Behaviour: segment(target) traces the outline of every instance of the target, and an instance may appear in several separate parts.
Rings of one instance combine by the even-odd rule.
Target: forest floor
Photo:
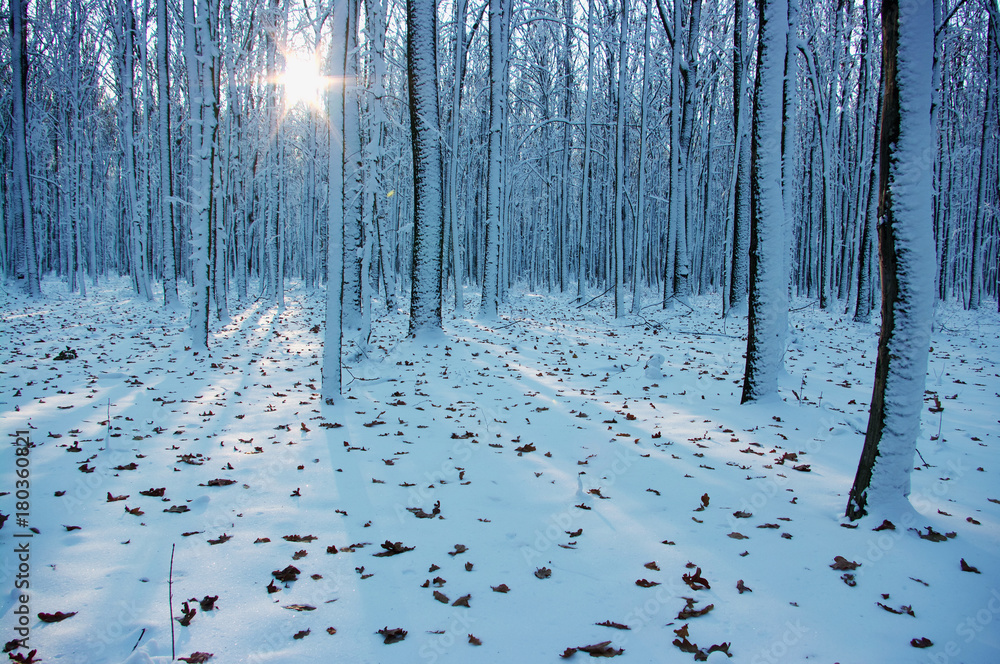
[[[345,355],[345,399],[330,407],[320,402],[323,294],[292,288],[284,311],[259,301],[236,307],[231,323],[213,328],[209,355],[185,351],[184,316],[135,299],[124,282],[106,283],[82,300],[50,280],[42,302],[0,293],[0,421],[9,442],[0,449],[0,513],[11,516],[0,532],[0,639],[12,641],[26,591],[30,613],[28,646],[40,662],[169,662],[174,639],[178,657],[215,662],[555,662],[572,647],[641,662],[1000,662],[1000,406],[1000,316],[944,305],[937,311],[910,511],[889,515],[896,529],[877,530],[886,514],[849,524],[842,517],[860,454],[872,386],[878,328],[798,301],[792,315],[779,399],[740,406],[745,320],[721,320],[716,298],[693,298],[692,306],[614,321],[605,302],[577,308],[568,296],[512,293],[495,326],[449,315],[441,337],[406,341],[405,314],[378,315],[370,353],[362,360]],[[30,431],[28,516],[19,525],[14,487],[18,430]],[[30,546],[30,589],[16,592],[17,546]]]

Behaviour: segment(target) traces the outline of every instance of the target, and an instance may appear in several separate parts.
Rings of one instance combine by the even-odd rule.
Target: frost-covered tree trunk
[[[488,165],[484,269],[479,317],[484,320],[497,319],[500,291],[501,267],[501,208],[503,196],[502,183],[504,154],[502,149],[504,120],[506,64],[503,23],[507,20],[503,0],[489,0],[490,104],[488,150]]]
[[[677,164],[681,197],[679,201],[675,271],[675,297],[686,304],[691,291],[690,277],[691,273],[691,260],[690,237],[692,222],[691,206],[694,199],[695,186],[693,180],[695,174],[691,173],[693,123],[695,114],[694,103],[695,95],[698,85],[698,60],[697,45],[700,28],[701,0],[691,0],[691,7],[687,38],[686,74],[681,83],[681,121],[679,139],[680,152]],[[675,23],[678,27],[676,39],[680,40],[680,24],[681,0],[675,0]]]
[[[620,16],[616,108],[615,173],[615,186],[614,215],[612,225],[613,232],[614,292],[614,310],[616,318],[626,314],[624,298],[625,284],[624,260],[625,180],[626,161],[625,156],[625,134],[626,116],[628,112],[626,79],[628,51],[628,0],[623,0],[619,10]]]
[[[217,52],[214,40],[214,16],[217,10],[216,0],[197,0],[197,13],[195,9],[195,0],[184,0],[185,59],[187,66],[191,132],[191,250],[193,287],[189,331],[192,348],[207,349],[210,294],[209,238],[210,230],[214,145],[217,123],[213,83]]]
[[[632,284],[633,296],[631,312],[635,315],[640,314],[642,308],[641,301],[642,280],[641,257],[645,231],[645,193],[647,124],[649,108],[649,76],[651,11],[647,8],[644,27],[643,66],[641,92],[640,128],[638,178],[635,229],[633,240],[633,267]]]
[[[280,204],[278,197],[279,182],[281,175],[278,171],[277,158],[280,146],[279,135],[281,125],[279,105],[281,90],[277,84],[278,76],[278,46],[280,22],[280,0],[269,0],[266,7],[262,8],[264,15],[263,21],[266,34],[265,57],[265,68],[268,83],[264,91],[264,130],[267,142],[264,152],[262,205],[261,270],[264,274],[264,298],[277,302],[278,296],[278,238],[280,223],[278,208]]]
[[[463,280],[463,271],[461,261],[461,238],[459,230],[458,199],[458,179],[461,97],[465,66],[465,26],[468,0],[459,0],[454,3],[455,36],[454,71],[451,118],[450,157],[448,167],[449,224],[451,237],[452,267],[454,278],[454,306],[456,315],[464,315]]]
[[[994,5],[989,13],[987,41],[987,80],[979,156],[979,168],[975,204],[976,205],[971,247],[969,294],[967,304],[967,309],[976,310],[980,307],[983,282],[982,266],[983,262],[982,239],[985,231],[989,205],[987,198],[989,194],[990,158],[992,154],[998,126],[997,110],[998,56],[998,11]],[[995,182],[997,174],[992,174]],[[987,0],[990,4],[996,0]]]
[[[343,204],[343,140],[342,136],[344,92],[344,61],[346,40],[331,39],[329,49],[330,83],[327,93],[328,133],[329,144],[328,161],[328,224],[326,315],[321,389],[324,403],[332,405],[342,394],[342,373],[341,362],[343,333],[342,319],[344,219]],[[333,35],[341,35],[346,31],[347,15],[344,3],[338,3],[333,13],[332,30]]]
[[[783,84],[782,169],[782,185],[784,204],[784,232],[787,249],[784,254],[784,273],[787,281],[791,272],[794,248],[791,238],[796,225],[795,214],[795,195],[798,190],[797,161],[800,151],[797,138],[796,123],[798,104],[798,47],[799,0],[788,0],[788,31],[786,36],[785,73]]]
[[[223,164],[221,159],[214,157],[213,162],[211,218],[212,229],[210,246],[212,253],[211,257],[212,290],[214,298],[216,318],[224,324],[229,321],[228,304],[228,272],[229,234],[227,226],[228,206],[228,198],[221,190],[223,180],[222,171]],[[213,107],[213,113],[218,113],[218,104]],[[216,89],[212,96],[217,98],[218,90]],[[214,122],[218,127],[218,116]],[[215,80],[210,83],[215,87]]]
[[[148,223],[146,211],[145,189],[142,185],[143,177],[137,171],[135,139],[139,135],[135,125],[135,103],[134,86],[135,52],[134,39],[136,23],[130,0],[118,0],[117,5],[116,45],[117,49],[116,70],[118,82],[118,116],[122,155],[122,175],[125,187],[130,270],[135,291],[148,300],[152,299],[146,256],[146,247]]]
[[[369,211],[374,228],[373,239],[378,249],[378,262],[385,291],[387,309],[391,312],[396,309],[396,287],[395,274],[389,258],[389,249],[386,231],[388,201],[385,192],[386,136],[388,120],[386,109],[387,100],[385,83],[388,78],[385,56],[387,0],[367,0],[367,21],[370,44],[371,73],[372,79],[370,91],[372,97],[371,126],[366,162],[367,172],[365,184],[371,206]]]
[[[580,219],[578,224],[577,245],[578,258],[577,269],[577,299],[583,303],[587,296],[588,237],[590,229],[591,208],[590,191],[591,186],[590,173],[592,166],[592,141],[593,71],[595,58],[594,19],[594,0],[588,0],[588,20],[587,35],[588,41],[587,76],[584,129]]]
[[[573,14],[573,0],[563,0],[564,42],[559,58],[559,74],[564,84],[562,116],[566,121],[563,127],[563,149],[560,182],[558,227],[558,272],[560,293],[566,291],[572,256],[572,242],[573,228],[570,199],[571,186],[570,169],[573,162],[573,101],[575,89],[573,74],[573,54],[572,43],[574,31]]]
[[[41,297],[41,292],[29,175],[27,142],[26,137],[27,121],[25,104],[28,67],[26,22],[27,18],[27,0],[12,0],[10,7],[11,13],[10,19],[11,55],[13,67],[12,77],[13,83],[11,92],[13,99],[13,188],[16,193],[14,203],[20,216],[23,236],[23,249],[21,253],[26,266],[27,286],[28,295],[33,298]]]
[[[873,119],[867,122],[869,128],[873,130],[869,136],[871,143],[870,156],[865,162],[868,173],[868,186],[864,209],[859,211],[861,218],[859,237],[857,291],[854,318],[855,322],[864,323],[870,322],[874,299],[873,294],[873,261],[877,218],[879,146],[880,142],[879,130],[882,111],[882,80],[881,75],[874,95],[876,102]],[[866,28],[862,42],[862,48],[865,59],[863,72],[871,72],[873,66],[868,61],[873,40],[869,34],[869,12],[866,1],[864,9]],[[864,78],[867,82],[868,73]]]
[[[864,446],[845,514],[853,520],[868,514],[869,508],[882,509],[907,498],[910,488],[910,474],[920,428],[934,300],[933,271],[926,268],[934,259],[931,195],[932,183],[930,158],[934,145],[931,121],[932,54],[926,45],[932,43],[934,29],[931,4],[919,0],[884,0],[882,5],[884,90],[880,148],[880,222],[878,231],[882,274],[882,323],[869,421]]]
[[[161,236],[162,243],[164,305],[168,310],[178,307],[177,276],[174,249],[175,228],[172,202],[173,192],[173,170],[171,166],[171,135],[169,87],[169,67],[168,50],[169,42],[166,0],[156,0],[157,40],[156,48],[158,99],[158,141],[159,153]]]
[[[361,274],[365,244],[371,240],[365,236],[362,221],[362,152],[360,132],[358,26],[360,10],[359,0],[344,0],[347,4],[346,51],[344,68],[345,72],[345,90],[343,106],[344,240],[344,298],[342,316],[345,329],[357,334],[362,328],[363,304],[362,281],[369,276]]]
[[[735,0],[733,51],[733,120],[735,144],[734,155],[734,171],[732,200],[733,230],[731,273],[729,288],[729,311],[734,315],[741,315],[746,312],[749,281],[750,207],[750,137],[748,132],[750,113],[747,101],[747,59],[744,42],[747,36],[747,13],[746,0]]]
[[[414,236],[409,335],[442,328],[441,301],[441,265],[444,224],[442,161],[441,157],[436,55],[436,13],[434,0],[407,0],[407,63],[413,168]]]
[[[854,320],[861,323],[868,323],[871,319],[871,311],[874,305],[873,282],[873,267],[872,263],[874,258],[878,199],[878,173],[880,136],[878,131],[882,110],[882,96],[879,90],[875,116],[876,122],[873,137],[874,144],[869,164],[870,169],[868,193],[861,225],[859,255],[857,297]]]
[[[686,255],[686,248],[681,248],[682,242],[686,242],[683,229],[685,204],[682,158],[682,149],[680,138],[683,109],[681,73],[682,43],[680,32],[681,0],[674,0],[674,30],[670,77],[671,91],[670,134],[670,195],[668,228],[667,259],[665,263],[663,301],[661,306],[665,309],[672,308],[674,298],[678,297],[682,288],[678,281],[682,276],[686,281],[687,271],[679,263],[682,255]]]
[[[788,0],[757,0],[760,27],[752,134],[751,175],[751,226],[748,337],[742,402],[755,401],[777,394],[779,374],[782,366],[788,313],[788,292],[784,258],[785,246],[781,142],[783,107],[783,85],[788,23]]]

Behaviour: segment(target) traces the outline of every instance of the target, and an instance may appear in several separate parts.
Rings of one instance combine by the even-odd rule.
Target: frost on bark
[[[910,476],[919,428],[926,374],[934,295],[933,272],[926,267],[934,260],[931,172],[928,156],[933,154],[932,128],[930,123],[932,54],[926,47],[933,38],[932,7],[921,0],[885,0],[882,5],[884,90],[880,148],[879,250],[882,273],[882,320],[872,401],[864,446],[846,512],[853,521],[867,514],[869,507],[883,508],[903,499],[909,494]]]
[[[646,12],[644,27],[643,65],[641,95],[639,157],[635,230],[633,236],[632,262],[633,266],[632,283],[633,296],[631,314],[640,315],[642,307],[641,303],[642,275],[641,262],[645,231],[645,194],[647,125],[649,106],[649,75],[651,12]]]
[[[442,170],[436,60],[436,13],[434,0],[407,0],[407,63],[413,168],[414,237],[409,336],[442,328],[441,299],[441,264],[444,223]]]
[[[454,3],[455,40],[454,53],[454,74],[452,98],[451,119],[450,155],[448,165],[448,190],[449,232],[451,237],[452,268],[454,283],[454,308],[456,316],[464,315],[463,272],[461,258],[461,233],[459,227],[458,200],[458,183],[460,120],[462,93],[462,86],[465,70],[466,51],[465,46],[465,26],[468,0],[459,0]]]
[[[479,316],[486,321],[496,319],[498,314],[500,278],[500,251],[502,183],[501,179],[503,162],[502,142],[505,95],[504,79],[506,70],[503,24],[505,20],[503,0],[489,0],[490,99],[487,198],[485,250],[482,295]]]
[[[171,167],[171,133],[169,107],[169,91],[168,26],[166,0],[156,0],[157,38],[156,49],[158,97],[158,133],[160,188],[160,204],[163,263],[163,281],[164,305],[168,310],[178,307],[177,281],[174,248],[174,221],[172,201],[173,195],[173,171]]]
[[[783,106],[783,89],[788,11],[787,0],[757,0],[760,24],[751,153],[751,202],[750,275],[747,349],[742,402],[754,401],[777,394],[779,372],[782,366],[788,311],[788,294],[785,260],[784,206],[782,194],[782,164],[781,141]]]
[[[1000,11],[994,5],[989,12],[989,18],[987,40],[987,81],[979,159],[979,175],[977,185],[976,206],[971,247],[969,293],[967,308],[974,311],[980,307],[983,282],[983,235],[987,226],[990,167],[989,163],[998,127],[997,101],[998,70],[1000,66],[997,42],[998,38],[998,15]],[[993,178],[995,183],[998,176],[994,173]],[[990,4],[996,0],[987,0]]]
[[[26,264],[27,290],[30,297],[40,297],[41,293],[31,201],[27,155],[26,129],[27,125],[25,104],[28,63],[26,23],[27,19],[27,0],[13,0],[10,6],[11,12],[10,21],[13,69],[12,79],[13,115],[13,145],[14,189],[17,193],[15,217],[20,213],[23,232],[23,249],[21,253]]]
[[[626,162],[625,151],[625,132],[626,116],[628,112],[626,81],[627,68],[628,18],[628,0],[623,0],[620,10],[620,22],[616,106],[615,178],[614,195],[613,239],[614,289],[614,310],[616,319],[626,314],[624,301],[625,275],[624,265],[625,179]]]
[[[360,14],[360,0],[346,0],[347,14],[347,24],[345,33],[346,45],[344,68],[345,89],[343,103],[344,253],[344,291],[342,316],[344,329],[354,332],[361,332],[363,325],[364,294],[363,281],[369,277],[363,270],[364,253],[370,240],[366,235],[362,222],[362,179],[363,171],[359,95],[358,26]],[[359,341],[363,343],[367,340],[359,336]]]
[[[580,218],[577,231],[577,250],[578,254],[577,271],[577,301],[584,302],[587,297],[587,266],[588,246],[587,239],[590,227],[591,206],[590,197],[590,175],[592,156],[591,142],[592,144],[593,86],[595,54],[594,23],[594,0],[588,0],[588,17],[587,38],[588,42],[587,75],[583,147]]]
[[[878,171],[880,138],[878,131],[882,108],[881,78],[875,93],[876,103],[874,119],[874,130],[871,135],[872,145],[870,162],[866,161],[869,171],[868,191],[863,211],[860,211],[861,219],[861,228],[859,234],[857,297],[854,318],[854,322],[865,323],[870,322],[874,299],[872,284],[873,278],[873,261],[877,219],[876,218],[878,195]],[[868,38],[866,29],[866,36],[862,43],[865,51],[872,40]],[[865,62],[865,72],[869,65]]]
[[[342,321],[344,219],[343,200],[343,141],[342,137],[344,89],[343,67],[345,40],[335,39],[330,41],[331,84],[328,89],[328,134],[329,142],[328,165],[328,247],[326,313],[321,390],[324,403],[333,404],[342,394],[342,375],[341,358],[343,334]],[[332,34],[339,35],[346,31],[346,13],[342,2],[334,11]]]
[[[197,0],[197,12],[194,0],[184,0],[185,59],[187,67],[191,124],[191,249],[193,286],[189,324],[191,346],[196,349],[207,349],[210,296],[209,236],[212,200],[212,187],[214,148],[217,124],[217,105],[215,99],[214,84],[217,50],[214,42],[216,21],[212,20],[218,10],[217,0]]]
[[[749,114],[746,89],[747,67],[744,42],[747,33],[746,0],[735,0],[733,63],[733,119],[735,143],[734,156],[733,213],[733,250],[731,264],[731,278],[729,286],[729,308],[732,315],[741,315],[746,312],[749,277],[750,209],[750,138],[747,129]]]

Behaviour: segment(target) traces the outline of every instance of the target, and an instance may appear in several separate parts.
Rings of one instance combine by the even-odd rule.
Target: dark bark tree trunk
[[[987,81],[980,148],[979,163],[979,173],[975,203],[976,207],[971,248],[969,293],[967,308],[974,311],[980,307],[983,287],[983,235],[986,229],[988,182],[990,167],[989,162],[997,130],[997,80],[998,56],[996,42],[998,36],[997,13],[995,9],[989,13],[987,44]]]
[[[933,271],[925,269],[934,256],[932,228],[931,170],[925,156],[932,154],[931,101],[931,55],[926,48],[933,36],[932,8],[920,0],[885,0],[882,5],[884,94],[881,124],[880,157],[879,253],[882,272],[882,321],[870,415],[863,450],[845,514],[853,521],[867,514],[870,507],[885,508],[909,495],[910,473],[919,431],[927,364],[933,298]]]

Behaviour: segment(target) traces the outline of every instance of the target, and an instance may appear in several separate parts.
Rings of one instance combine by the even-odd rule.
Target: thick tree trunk
[[[483,320],[497,319],[500,293],[501,265],[501,219],[502,205],[503,137],[505,96],[503,79],[506,75],[506,68],[503,24],[506,19],[503,0],[489,0],[490,102],[488,151],[487,200],[484,267],[481,302],[479,316]]]
[[[16,212],[15,217],[20,214],[23,237],[23,248],[21,252],[26,269],[28,295],[33,298],[41,297],[41,293],[29,174],[26,133],[27,124],[26,111],[26,88],[28,68],[26,23],[27,19],[27,0],[12,0],[10,17],[13,71],[12,75],[13,83],[11,94],[13,99],[13,178]]]
[[[434,0],[407,0],[407,62],[413,167],[414,225],[414,239],[409,336],[442,329],[441,301],[441,265],[444,224],[442,160],[441,156],[436,55],[436,13]]]
[[[906,498],[910,488],[910,473],[920,428],[934,297],[933,272],[925,268],[934,258],[930,169],[922,162],[933,150],[933,132],[930,124],[932,57],[926,46],[933,38],[932,8],[921,0],[884,0],[882,7],[884,92],[881,130],[879,251],[882,270],[882,327],[879,341],[873,394],[864,446],[846,512],[852,521],[867,514],[871,506],[880,510]]]
[[[326,312],[321,389],[324,403],[332,405],[342,394],[342,373],[341,362],[343,331],[342,322],[344,218],[343,205],[343,139],[342,135],[344,92],[343,64],[346,41],[334,38],[330,43],[329,57],[331,84],[328,89],[327,101],[329,149],[328,158],[328,234]],[[334,11],[332,31],[336,36],[346,32],[346,8],[339,2]]]
[[[788,313],[788,281],[785,269],[784,207],[782,190],[781,141],[783,106],[783,82],[787,44],[788,10],[787,0],[757,0],[760,23],[754,117],[752,129],[750,282],[747,350],[742,402],[755,401],[777,394],[779,374],[782,366]]]
[[[193,287],[189,331],[192,348],[207,351],[210,296],[209,236],[212,207],[212,188],[214,149],[217,121],[213,84],[216,50],[214,39],[215,15],[218,7],[214,0],[197,0],[197,14],[195,10],[195,0],[184,0],[185,59],[187,64],[191,123],[191,161],[192,181],[191,250]]]
[[[362,159],[359,90],[358,36],[360,7],[359,0],[345,0],[347,4],[346,56],[344,65],[345,75],[345,88],[343,118],[344,162],[344,296],[342,316],[345,330],[350,330],[352,334],[360,332],[363,325],[363,292],[362,282],[369,277],[362,270],[365,245],[372,240],[366,236],[362,222]]]

